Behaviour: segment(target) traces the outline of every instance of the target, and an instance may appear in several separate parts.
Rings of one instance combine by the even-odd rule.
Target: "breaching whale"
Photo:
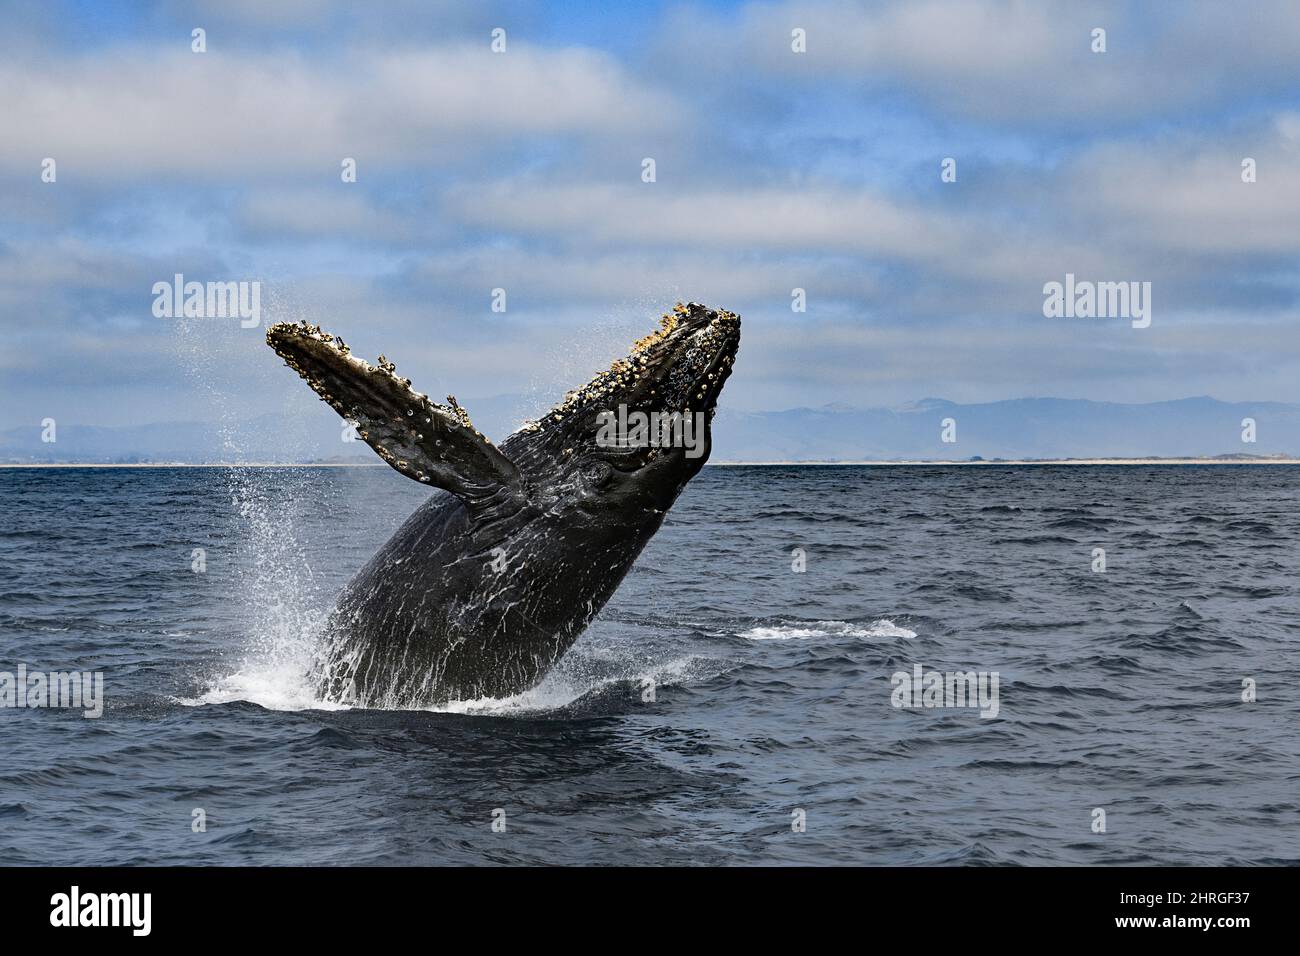
[[[630,352],[535,422],[528,422],[498,447],[477,431],[452,395],[445,406],[412,389],[382,354],[375,367],[354,356],[341,339],[307,324],[276,324],[267,330],[267,343],[399,473],[437,488],[342,591],[327,622],[313,677],[322,698],[387,709],[427,707],[457,700],[512,696],[535,686],[601,610],[682,491],[709,457],[712,416],[739,347],[740,319],[732,313],[680,302],[655,331],[635,343]],[[702,413],[703,435],[695,435],[692,448],[628,436],[618,443],[599,436],[619,409],[658,414],[656,422]]]

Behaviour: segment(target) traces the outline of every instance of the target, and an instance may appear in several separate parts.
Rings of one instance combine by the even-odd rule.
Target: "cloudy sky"
[[[179,272],[194,281],[261,281],[263,323],[304,317],[342,335],[360,355],[386,354],[421,389],[464,399],[521,393],[543,404],[609,361],[680,297],[741,312],[745,340],[723,404],[750,411],[829,403],[886,407],[932,396],[967,402],[1034,396],[1146,402],[1205,394],[1228,400],[1300,401],[1300,9],[1293,3],[881,2],[637,4],[445,2],[224,2],[111,4],[7,0],[0,7],[0,428],[57,420],[106,425],[253,415],[295,407],[331,415],[237,319],[156,319],[151,287]],[[1153,320],[1044,318],[1043,285],[1069,274],[1095,281],[1150,281]],[[792,289],[806,289],[807,312],[791,311]],[[357,182],[342,182],[341,161],[356,159]],[[506,289],[507,311],[492,312],[492,289]],[[193,28],[206,30],[206,53],[191,51]],[[956,182],[941,181],[943,159],[956,160]],[[792,30],[806,31],[806,53],[792,51]],[[1256,182],[1242,182],[1243,159],[1255,160]],[[493,29],[505,29],[506,51],[491,50]],[[1094,28],[1105,29],[1105,53],[1092,52]],[[56,181],[42,182],[44,159],[55,159]],[[644,159],[655,160],[655,182],[642,181]]]

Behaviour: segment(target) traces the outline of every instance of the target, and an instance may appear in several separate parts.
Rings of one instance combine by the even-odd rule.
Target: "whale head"
[[[720,393],[731,372],[740,341],[740,319],[736,314],[691,303],[663,316],[660,327],[635,343],[629,353],[583,386],[569,392],[557,407],[512,435],[503,448],[535,490],[553,505],[567,504],[594,512],[617,512],[626,523],[640,513],[661,514],[705,464],[711,451],[711,426]]]

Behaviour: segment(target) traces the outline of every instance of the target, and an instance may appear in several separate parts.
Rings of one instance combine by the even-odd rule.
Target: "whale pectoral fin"
[[[395,469],[414,480],[444,488],[470,503],[484,499],[519,481],[517,468],[504,454],[475,429],[463,409],[449,396],[450,406],[437,405],[411,387],[409,381],[396,377],[393,365],[381,356],[377,367],[353,356],[343,341],[313,326],[279,323],[267,329],[267,343],[328,403],[346,420],[354,422],[359,436]]]

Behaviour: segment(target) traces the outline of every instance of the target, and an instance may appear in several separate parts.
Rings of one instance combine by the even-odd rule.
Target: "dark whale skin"
[[[578,528],[558,514],[517,515],[486,528],[472,521],[467,508],[451,494],[436,491],[402,526],[346,587],[331,618],[329,654],[321,672],[325,694],[347,699],[346,681],[354,680],[359,702],[367,706],[400,707],[509,696],[532,687],[583,631],[608,600],[664,518],[655,514],[627,529]]]

